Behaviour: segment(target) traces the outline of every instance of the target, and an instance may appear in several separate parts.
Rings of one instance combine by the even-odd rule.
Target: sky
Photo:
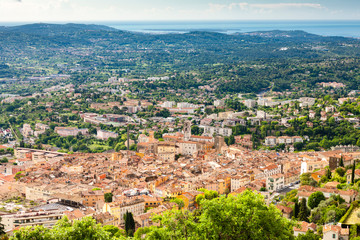
[[[0,0],[0,22],[83,22],[112,21],[140,21],[149,20],[153,21],[210,20],[360,20],[360,0]]]

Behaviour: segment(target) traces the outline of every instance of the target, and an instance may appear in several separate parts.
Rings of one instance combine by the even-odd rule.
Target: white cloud
[[[228,9],[232,10],[233,9],[238,7],[239,8],[242,10],[246,9],[250,4],[245,2],[241,3],[232,3],[228,5]]]
[[[289,8],[311,8],[320,9],[324,8],[321,4],[313,3],[275,3],[273,4],[250,4],[251,7],[257,8],[270,9]]]
[[[246,2],[239,2],[241,3],[220,4],[209,3],[209,10],[214,11],[220,11],[225,9],[232,10],[241,9],[239,10],[254,9],[272,9],[293,8],[308,8],[321,9],[325,8],[320,4],[316,3],[272,3],[258,4],[254,4]]]
[[[321,4],[315,3],[311,0],[293,0],[297,3],[276,3],[272,0],[265,1],[253,0],[208,0],[204,3],[198,4],[196,0],[191,1],[187,0],[182,3],[176,3],[168,0],[165,4],[155,3],[163,0],[150,1],[148,0],[135,0],[131,1],[123,0],[105,0],[103,1],[95,0],[0,0],[0,22],[33,21],[94,21],[141,20],[239,20],[243,19],[247,20],[252,19],[311,19],[358,18],[360,14],[355,7],[350,14],[339,12],[342,8],[335,9],[331,7],[327,8],[323,0]],[[282,0],[286,2],[289,0]]]
[[[221,4],[209,3],[209,7],[208,11],[211,12],[215,12],[220,11],[228,7],[226,6],[228,5]]]

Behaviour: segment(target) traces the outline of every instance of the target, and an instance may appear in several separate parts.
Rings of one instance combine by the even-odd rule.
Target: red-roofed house
[[[301,234],[307,234],[305,233],[309,230],[311,230],[315,232],[316,230],[316,226],[317,228],[316,224],[312,223],[308,223],[304,221],[300,223],[299,224],[299,225],[294,227],[293,229],[294,231],[294,236],[296,236],[296,237]]]
[[[341,226],[333,225],[325,225],[323,228],[323,240],[348,240],[349,238],[349,229],[347,228],[341,228]]]
[[[291,207],[284,206],[280,205],[276,205],[277,208],[281,211],[283,216],[289,219],[291,219],[292,214],[293,210]]]

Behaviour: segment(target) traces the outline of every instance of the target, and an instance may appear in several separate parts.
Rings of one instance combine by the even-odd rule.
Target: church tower
[[[191,121],[188,121],[188,120],[184,122],[183,132],[184,134],[184,139],[185,141],[189,141],[191,137]]]

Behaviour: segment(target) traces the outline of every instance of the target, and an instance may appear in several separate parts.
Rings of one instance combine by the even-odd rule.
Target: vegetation
[[[125,216],[124,214],[125,226],[125,231],[127,236],[129,237],[133,237],[135,232],[135,222],[133,216],[134,215],[130,212],[126,212]]]
[[[338,195],[334,195],[329,198],[329,199],[321,201],[318,207],[314,208],[311,213],[310,221],[320,225],[327,223],[334,222],[334,221],[339,222],[342,217],[343,217],[347,210],[347,206],[344,202],[346,201],[343,199]]]
[[[104,199],[106,203],[108,203],[112,202],[113,194],[111,193],[105,193],[104,195]]]
[[[310,211],[307,206],[306,201],[306,199],[304,198],[302,198],[300,204],[298,217],[300,221],[304,221],[308,222],[308,218],[310,215]]]
[[[323,193],[319,191],[312,193],[308,199],[308,206],[312,209],[316,208],[319,204],[321,201],[325,200],[325,197]]]
[[[201,203],[201,209],[194,212],[183,210],[171,210],[160,215],[153,217],[153,221],[157,222],[161,225],[142,228],[138,229],[134,235],[134,239],[200,239],[254,239],[295,239],[292,230],[294,223],[282,217],[280,211],[273,205],[267,206],[264,202],[263,197],[259,194],[250,191],[246,191],[236,197],[232,196],[227,197],[223,196],[210,200],[204,199]],[[95,239],[108,240],[125,239],[126,237],[115,227],[97,225],[94,220],[88,217],[79,221],[75,220],[73,224],[65,217],[55,225],[53,229],[48,229],[41,226],[23,228],[15,232],[11,240],[37,240],[44,239],[48,240],[57,239]],[[132,219],[132,215],[128,213],[125,222],[126,234],[131,237],[135,226]]]
[[[134,236],[139,239],[141,235],[146,234],[145,239],[182,239],[186,238],[191,239],[262,239],[266,236],[266,239],[294,239],[292,232],[293,223],[282,217],[281,214],[273,205],[269,206],[265,205],[263,197],[250,191],[246,191],[236,197],[231,196],[227,197],[223,196],[209,200],[205,199],[201,201],[201,209],[197,212],[193,212],[177,210],[173,210],[162,215],[152,218],[160,223],[160,227],[154,226],[138,230]]]
[[[56,225],[51,229],[46,228],[42,226],[30,227],[21,228],[19,231],[15,231],[13,236],[9,238],[12,240],[51,240],[70,239],[79,240],[86,239],[103,240],[107,240],[124,239],[123,236],[116,237],[114,233],[113,228],[109,229],[109,227],[102,227],[98,224],[90,217],[83,218],[82,220],[76,220],[72,224],[65,216],[63,219],[58,221]]]

